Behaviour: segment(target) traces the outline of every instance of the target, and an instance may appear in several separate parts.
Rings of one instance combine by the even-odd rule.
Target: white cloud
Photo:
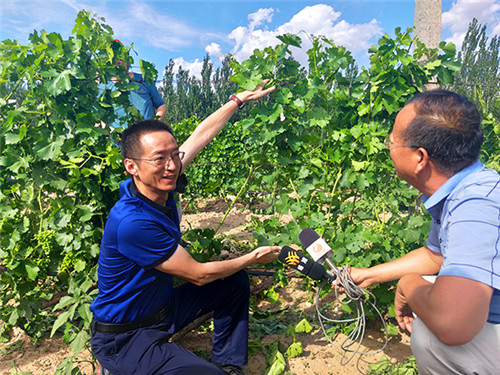
[[[451,36],[446,39],[447,42],[451,42],[460,48],[471,21],[475,18],[482,24],[488,24],[488,29],[492,30],[492,34],[500,34],[500,4],[498,0],[457,0],[452,5],[449,11],[442,14],[442,25],[443,29],[447,29],[451,32]]]
[[[291,20],[278,28],[278,32],[284,32],[295,33],[299,31],[304,31],[311,34],[327,35],[331,33],[334,23],[341,16],[341,12],[335,12],[333,8],[324,4],[320,4],[313,6],[307,6],[297,14],[293,16]]]
[[[205,51],[209,54],[211,58],[215,58],[221,60],[223,59],[224,55],[224,54],[220,45],[214,42],[210,43],[212,44],[206,46],[205,49]]]
[[[267,22],[269,23],[272,21],[272,17],[274,12],[272,8],[263,9],[261,8],[256,12],[249,15],[248,18],[250,22],[248,29],[252,31],[257,27],[258,27]]]
[[[228,37],[234,40],[235,44],[231,53],[233,54],[236,59],[242,61],[246,59],[252,54],[255,49],[262,49],[268,46],[273,46],[279,43],[279,40],[275,38],[278,33],[272,31],[256,30],[249,32],[248,28],[240,26],[231,32]]]
[[[272,19],[273,11],[269,9],[262,9],[248,16],[250,22],[248,27],[241,26],[233,30],[228,37],[235,42],[232,53],[238,61],[246,60],[256,48],[262,49],[268,46],[276,46],[279,42],[277,36],[287,33],[299,34],[303,41],[301,51],[294,49],[294,57],[304,65],[307,61],[306,51],[310,46],[309,38],[305,35],[323,36],[346,48],[353,53],[357,53],[367,49],[373,42],[373,38],[377,37],[383,33],[378,21],[374,19],[370,23],[360,24],[351,24],[341,18],[341,13],[334,10],[331,6],[322,4],[307,6],[295,15],[287,22],[272,30],[267,29],[264,21],[268,22]],[[257,28],[257,24],[264,27]]]
[[[492,28],[492,35],[500,35],[500,20],[499,23],[495,26]]]
[[[196,59],[192,62],[185,61],[184,58],[180,57],[181,58],[177,58],[173,59],[173,60],[175,64],[174,70],[175,75],[176,74],[181,66],[184,70],[188,70],[190,76],[194,76],[198,78],[201,78],[201,73],[203,65],[203,61]]]
[[[373,19],[369,23],[356,25],[350,24],[343,20],[338,23],[334,26],[332,38],[334,42],[345,47],[353,53],[356,53],[367,50],[372,44],[371,39],[382,34],[382,30],[377,20]]]

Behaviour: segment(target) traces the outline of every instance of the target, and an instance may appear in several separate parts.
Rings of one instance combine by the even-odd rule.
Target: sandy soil
[[[357,354],[345,365],[341,365],[342,351],[327,340],[319,328],[307,334],[297,334],[296,340],[302,343],[304,352],[299,357],[287,359],[286,374],[328,375],[333,374],[366,374],[369,365],[377,362],[384,356],[388,357],[393,363],[404,362],[411,354],[409,343],[409,336],[403,333],[391,338],[383,352],[372,355]],[[30,374],[35,375],[52,374],[63,359],[70,355],[70,348],[63,343],[60,336],[40,340],[34,345],[22,330],[15,328],[11,341],[0,345],[0,375],[13,374]],[[276,291],[279,295],[279,301],[276,305],[261,297],[258,303],[258,309],[262,311],[278,311],[278,318],[289,324],[288,320],[307,318],[309,322],[316,323],[315,309],[311,302],[314,291],[303,290],[305,284],[301,278],[293,278],[285,289],[276,286]],[[219,200],[198,205],[196,213],[185,213],[183,217],[182,229],[209,227],[215,229],[221,220],[227,208],[226,202]],[[252,234],[248,227],[251,215],[258,216],[237,203],[220,229],[221,233],[237,241],[244,241],[252,238]],[[209,355],[212,336],[210,332],[192,331],[179,339],[177,343],[202,356]],[[372,352],[382,348],[383,336],[377,324],[370,324],[367,329],[360,352]],[[266,361],[264,353],[251,354],[245,370],[248,375],[261,375],[265,373]],[[87,375],[94,374],[94,365],[91,353],[85,351],[80,354],[82,372]],[[292,341],[287,335],[265,335],[261,340],[264,345],[278,339],[285,349]],[[340,335],[333,341],[339,345],[346,336]],[[252,283],[261,282],[264,277],[253,276]],[[281,217],[285,223],[291,217]]]

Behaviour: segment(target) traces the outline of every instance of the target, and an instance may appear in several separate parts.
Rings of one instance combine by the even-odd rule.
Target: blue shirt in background
[[[145,119],[149,119],[156,114],[156,108],[157,108],[165,104],[165,103],[157,89],[155,85],[148,85],[143,79],[141,74],[134,73],[134,83],[139,87],[131,91],[130,98],[131,103],[136,107],[143,117]]]
[[[142,75],[137,73],[133,73],[134,77],[130,84],[138,87],[130,91],[129,98],[131,103],[140,113],[144,119],[151,119],[156,113],[156,109],[165,104],[163,99],[157,89],[155,85],[148,85],[143,79]],[[127,116],[127,115],[123,107],[114,107],[115,114],[118,118],[108,125],[115,128],[127,126],[127,123],[120,122],[119,119]],[[99,84],[100,95],[106,88],[112,91],[114,91],[118,89],[113,81],[108,81],[106,84]]]

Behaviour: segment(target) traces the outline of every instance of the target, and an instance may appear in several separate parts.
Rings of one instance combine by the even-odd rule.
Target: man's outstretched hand
[[[252,253],[255,257],[255,263],[262,264],[266,264],[277,259],[279,253],[282,247],[278,246],[263,246],[265,247],[260,247],[254,250]]]
[[[267,85],[266,84],[271,80],[267,79],[263,80],[261,84],[260,84],[252,91],[247,90],[237,94],[235,95],[244,103],[250,101],[259,99],[270,93],[275,90],[275,86],[265,89],[263,88]]]

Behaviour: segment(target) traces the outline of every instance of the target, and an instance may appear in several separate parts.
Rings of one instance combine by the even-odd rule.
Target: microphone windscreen
[[[288,246],[283,246],[278,256],[278,260],[287,265],[307,275],[308,275],[312,265],[314,262],[310,259],[299,252],[299,251],[295,250]]]
[[[327,277],[327,273],[325,267],[319,263],[311,261],[312,265],[308,275],[311,279],[319,281]]]
[[[327,255],[331,248],[313,229],[309,228],[304,228],[299,235],[299,239],[301,243],[306,249],[306,250],[313,259],[314,261],[318,261],[323,257]]]
[[[313,229],[309,228],[306,228],[301,231],[299,235],[299,239],[302,245],[306,248],[313,244],[316,240],[320,238],[320,237]]]
[[[325,278],[332,278],[326,273],[326,269],[320,264],[310,259],[302,254],[298,251],[291,248],[287,246],[283,246],[278,256],[278,260],[287,265],[310,277],[311,279],[319,281]]]
[[[294,250],[288,246],[283,246],[278,256],[278,260],[283,263],[289,265],[287,262],[287,260],[290,255]]]

